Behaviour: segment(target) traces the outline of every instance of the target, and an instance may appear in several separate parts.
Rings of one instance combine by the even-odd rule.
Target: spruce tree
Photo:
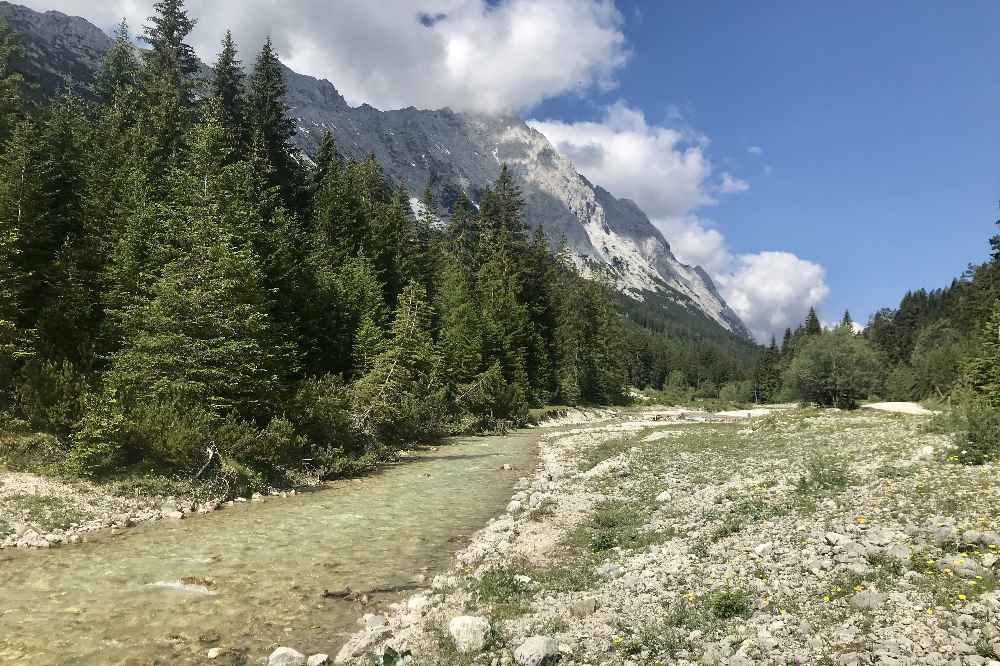
[[[966,383],[980,398],[993,407],[1000,408],[1000,300],[994,304],[990,317],[981,324],[977,333],[975,349],[965,363],[964,374]]]
[[[816,336],[822,334],[822,326],[816,313],[815,308],[811,307],[804,323],[804,334],[807,336]]]
[[[438,432],[444,411],[443,396],[439,372],[439,357],[433,341],[431,325],[432,313],[423,287],[411,282],[400,295],[389,336],[382,351],[372,361],[368,372],[354,385],[354,428],[395,446],[403,446]]]
[[[133,96],[139,82],[141,71],[135,48],[131,41],[127,21],[123,18],[114,36],[114,44],[105,54],[95,80],[95,94],[106,104],[123,104],[131,102],[129,98]]]
[[[295,134],[295,125],[285,102],[287,91],[281,64],[269,37],[257,58],[254,71],[249,83],[248,110],[252,140],[257,142],[273,169],[273,184],[281,188],[286,204],[294,203],[297,197],[300,177],[298,164],[291,154],[292,146],[291,141]]]
[[[151,16],[140,39],[151,47],[143,54],[145,61],[143,93],[144,134],[150,138],[146,150],[152,173],[165,173],[181,159],[182,141],[193,119],[195,87],[194,76],[198,69],[198,62],[192,47],[185,40],[194,27],[195,21],[189,18],[184,7],[184,0],[162,0],[154,4],[155,15]]]
[[[247,149],[249,139],[246,135],[245,100],[245,77],[231,31],[227,31],[222,43],[222,49],[213,68],[213,75],[210,94],[219,101],[221,112],[221,122],[231,135],[237,147],[237,154],[242,156]]]
[[[340,168],[336,149],[336,145],[333,133],[325,128],[314,160],[315,164],[311,174],[309,183],[311,203],[326,180],[331,170]]]
[[[5,141],[13,130],[22,105],[22,91],[23,79],[20,73],[16,72],[13,68],[15,58],[19,56],[21,52],[17,37],[10,29],[5,19],[0,16],[0,146]]]
[[[781,348],[781,354],[785,356],[789,355],[792,351],[792,333],[791,328],[786,328],[783,337]]]
[[[853,320],[850,314],[849,310],[845,310],[842,320],[840,325],[847,328],[853,332]]]

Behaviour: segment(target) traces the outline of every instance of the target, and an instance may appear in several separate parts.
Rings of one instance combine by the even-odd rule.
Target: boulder
[[[392,631],[386,627],[382,627],[373,631],[367,631],[356,634],[342,647],[335,658],[334,663],[339,664],[345,663],[350,660],[364,655],[381,642],[388,638],[392,635]]]
[[[507,513],[515,514],[520,512],[523,506],[521,501],[517,500],[513,500],[507,505],[506,510]]]
[[[487,618],[475,616],[460,616],[452,619],[449,624],[449,633],[458,651],[463,654],[476,653],[481,652],[485,647],[491,631],[491,626]]]
[[[570,609],[571,615],[577,618],[584,618],[596,612],[598,605],[596,598],[585,598],[574,601],[571,605]]]
[[[860,610],[873,610],[879,608],[884,602],[882,595],[875,591],[871,590],[864,590],[853,595],[851,599],[851,605]]]
[[[306,666],[324,666],[330,663],[329,658],[327,654],[320,653],[309,656],[306,662]]]
[[[561,657],[558,643],[552,637],[542,636],[534,636],[526,639],[514,652],[515,662],[521,666],[551,666],[558,663]]]
[[[306,662],[306,656],[303,654],[291,648],[285,647],[279,647],[270,654],[267,664],[269,666],[304,666]]]
[[[208,650],[206,655],[209,660],[214,660],[221,656],[224,651],[220,648],[216,647]]]

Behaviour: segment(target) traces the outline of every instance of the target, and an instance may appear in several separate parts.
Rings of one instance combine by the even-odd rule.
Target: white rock
[[[221,648],[215,647],[217,648],[212,648],[207,651],[207,658],[211,660],[217,659],[223,652]]]
[[[272,652],[268,659],[267,666],[304,666],[306,662],[306,656],[291,648],[285,647],[279,647]]]
[[[558,643],[550,637],[544,636],[533,636],[525,640],[514,652],[514,660],[521,666],[550,666],[558,661],[561,656]]]
[[[324,666],[330,663],[329,660],[329,656],[326,654],[320,653],[309,656],[306,662],[306,666]]]
[[[371,632],[367,631],[356,634],[342,647],[335,658],[334,663],[339,664],[345,663],[352,659],[362,656],[378,644],[392,635],[392,631],[385,627]]]
[[[506,510],[507,513],[515,514],[520,512],[523,506],[520,500],[513,500],[507,505]]]
[[[490,622],[486,618],[475,616],[460,616],[452,619],[449,624],[449,631],[456,648],[460,653],[467,654],[483,651],[491,629]]]
[[[657,495],[655,499],[656,503],[666,503],[672,500],[671,492],[665,491]]]

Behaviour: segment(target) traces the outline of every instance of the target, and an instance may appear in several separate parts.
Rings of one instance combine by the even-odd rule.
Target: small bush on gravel
[[[658,540],[655,533],[641,531],[648,518],[648,514],[625,502],[613,501],[600,505],[593,515],[591,523],[592,532],[591,539],[591,548],[596,552],[606,551],[616,547],[631,548],[641,548]]]
[[[845,464],[834,456],[818,454],[804,461],[805,473],[797,481],[797,489],[801,492],[836,491],[842,491],[854,481],[851,476],[845,469]]]
[[[526,596],[530,591],[529,585],[517,578],[522,572],[512,567],[499,566],[488,569],[480,575],[476,589],[481,600],[488,603],[507,601],[514,598]]]
[[[752,596],[745,590],[737,588],[728,588],[712,593],[708,598],[708,606],[714,616],[720,620],[726,620],[738,617],[746,618],[750,616],[753,606]]]

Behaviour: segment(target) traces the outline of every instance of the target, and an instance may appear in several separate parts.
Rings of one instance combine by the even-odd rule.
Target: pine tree
[[[816,336],[822,334],[822,326],[816,313],[815,308],[811,307],[804,323],[804,331],[806,336]]]
[[[148,23],[140,40],[148,44],[151,50],[144,54],[151,75],[166,77],[174,84],[176,92],[181,96],[190,95],[192,91],[188,81],[198,70],[199,64],[193,48],[184,41],[195,27],[196,21],[188,18],[184,0],[160,0],[154,4],[155,15],[148,17]],[[190,104],[190,97],[184,97],[184,101]]]
[[[127,20],[123,18],[114,36],[114,44],[105,54],[95,80],[95,93],[106,104],[121,104],[130,103],[139,82],[141,70],[135,49],[131,41]]]
[[[472,212],[472,206],[464,192],[460,192],[452,208],[445,233],[447,244],[450,252],[468,265],[474,264],[476,255],[480,244],[480,232],[477,218]]]
[[[184,0],[162,0],[154,4],[155,15],[150,17],[141,40],[151,47],[143,54],[145,61],[143,94],[144,133],[149,139],[147,150],[151,171],[155,173],[166,173],[181,157],[183,139],[193,119],[195,87],[194,75],[198,70],[198,61],[191,46],[184,41],[194,28],[195,21],[189,18],[184,7]]]
[[[213,68],[213,77],[211,87],[211,95],[220,102],[222,125],[227,128],[236,143],[238,155],[244,155],[250,138],[246,136],[246,125],[245,92],[244,87],[245,77],[231,31],[227,31],[222,44],[222,49]]]
[[[472,380],[483,368],[482,354],[483,342],[482,322],[479,313],[479,307],[475,299],[471,273],[468,264],[463,263],[458,257],[449,254],[443,260],[436,279],[437,291],[435,306],[440,318],[438,342],[442,358],[442,374],[449,387],[453,389]]]
[[[382,441],[399,447],[436,433],[440,426],[444,408],[439,376],[439,358],[433,341],[431,326],[432,313],[422,286],[411,282],[400,296],[388,340],[383,351],[375,357],[368,372],[354,386],[354,425],[357,430],[374,436]]]
[[[329,129],[325,129],[314,161],[315,165],[310,176],[310,190],[311,204],[332,170],[340,170],[340,165],[336,150],[336,145],[333,133]]]
[[[853,320],[850,314],[849,310],[845,310],[842,320],[840,325],[853,331]]]
[[[792,351],[792,333],[791,328],[786,328],[783,337],[781,348],[781,352],[782,356],[788,356]]]
[[[0,146],[5,141],[13,130],[22,105],[21,90],[23,83],[23,77],[13,69],[14,59],[20,55],[21,51],[16,35],[11,31],[5,19],[0,16]]]
[[[249,243],[236,237],[227,221],[233,167],[226,167],[231,148],[217,108],[191,138],[191,151],[174,189],[179,218],[170,230],[168,245],[158,252],[163,262],[147,293],[121,313],[125,338],[122,350],[114,354],[107,381],[125,405],[158,402],[205,406],[218,416],[236,412],[250,419],[265,418],[278,395],[279,371],[287,365],[273,327],[259,262]]]
[[[975,350],[966,361],[964,371],[965,380],[969,387],[988,404],[994,407],[1000,407],[1000,300],[994,304],[990,317],[982,323],[977,335]]]
[[[295,202],[300,184],[299,165],[291,155],[292,147],[291,141],[295,134],[295,126],[285,102],[287,91],[281,64],[269,37],[257,58],[254,71],[249,84],[248,104],[250,124],[253,140],[257,142],[273,169],[273,184],[281,188],[285,202],[290,204]]]

